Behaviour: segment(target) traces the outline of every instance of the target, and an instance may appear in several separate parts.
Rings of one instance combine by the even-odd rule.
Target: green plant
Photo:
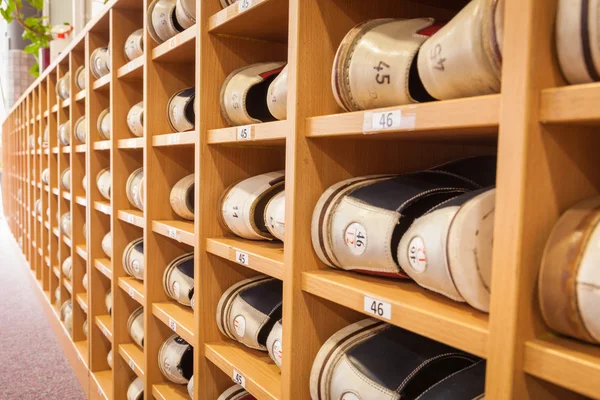
[[[26,46],[24,52],[32,54],[36,57],[36,64],[28,71],[35,76],[39,76],[39,51],[40,49],[49,47],[49,43],[53,38],[51,32],[52,27],[46,22],[47,17],[25,17],[22,11],[23,5],[21,0],[0,0],[0,14],[4,20],[8,23],[15,21],[24,29],[23,38],[32,42]],[[29,4],[39,11],[43,9],[43,0],[28,0]]]

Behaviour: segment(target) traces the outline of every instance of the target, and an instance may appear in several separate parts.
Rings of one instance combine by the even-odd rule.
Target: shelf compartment
[[[156,384],[152,386],[152,393],[155,399],[160,400],[189,400],[189,396],[186,385],[178,385],[171,383],[163,383],[161,384]]]
[[[270,122],[217,129],[208,130],[208,144],[227,144],[250,145],[279,145],[284,146],[286,137],[289,130],[287,121],[275,121]]]
[[[86,248],[84,245],[77,245],[76,248],[76,252],[83,260],[87,261],[88,255]]]
[[[250,349],[238,343],[225,341],[223,342],[211,343],[205,344],[205,356],[209,360],[224,372],[228,377],[233,377],[234,370],[245,378],[247,390],[256,397],[260,399],[281,399],[281,375],[279,369],[270,358],[268,353]]]
[[[50,230],[50,225],[48,221],[46,221],[45,220],[44,225],[46,228],[46,229]]]
[[[80,90],[74,97],[76,102],[78,102],[84,100],[86,97],[86,90],[84,89],[85,90]]]
[[[76,150],[73,150],[77,153],[85,153],[86,151],[86,144],[78,144],[80,145],[76,145],[74,149]]]
[[[138,210],[130,210],[118,210],[118,218],[121,220],[129,223],[143,229],[144,227],[144,217],[142,212]]]
[[[54,275],[58,278],[60,278],[60,271],[58,267],[56,266],[52,267]]]
[[[525,342],[524,369],[527,373],[592,398],[597,398],[600,392],[600,347],[571,339],[548,334],[546,338]]]
[[[117,76],[119,79],[130,80],[141,80],[143,76],[144,55],[142,55],[120,67],[117,71]]]
[[[229,260],[278,279],[283,280],[284,272],[284,258],[283,243],[279,242],[261,241],[252,241],[239,238],[226,237],[220,238],[209,238],[206,242],[206,250],[210,253]]]
[[[62,148],[62,152],[66,154],[71,153],[71,147],[70,145],[68,146],[63,146]]]
[[[113,343],[112,322],[112,319],[110,315],[102,315],[100,316],[96,316],[96,324],[103,334],[109,341],[111,343]]]
[[[87,207],[87,201],[86,197],[80,196],[76,196],[75,200],[77,204],[78,204],[84,207]]]
[[[198,135],[197,131],[188,131],[190,132],[173,133],[169,134],[157,135],[153,137],[153,147],[174,146],[191,146],[195,145]]]
[[[288,2],[283,0],[255,0],[247,3],[251,5],[245,8],[240,2],[235,3],[218,12],[209,18],[208,26],[209,32],[216,34],[220,34],[233,36],[254,38],[286,43],[288,34]]]
[[[39,256],[43,256],[43,253],[41,248],[38,248],[38,252]]]
[[[95,259],[94,264],[94,265],[101,273],[107,277],[107,278],[112,280],[112,269],[111,262],[112,261],[107,258],[103,258],[99,259]]]
[[[120,139],[117,144],[119,149],[128,149],[132,150],[139,149],[143,149],[144,147],[144,138],[142,137],[139,138],[135,137],[137,138]]]
[[[191,345],[194,345],[194,314],[191,308],[172,302],[168,303],[154,303],[152,306],[153,315],[159,319]]]
[[[104,399],[112,400],[111,393],[112,395],[113,389],[112,370],[107,370],[105,371],[95,372],[91,373],[92,377],[95,382],[97,386],[98,396]]]
[[[59,237],[60,231],[59,233],[58,227],[57,229],[56,227],[52,229],[52,231],[56,237]]]
[[[96,80],[92,83],[92,87],[94,91],[108,91],[110,86],[111,75],[110,73]]]
[[[152,221],[152,230],[157,233],[161,234],[179,242],[184,243],[190,246],[195,246],[194,223],[189,221],[174,221]]]
[[[101,212],[107,215],[111,215],[112,211],[112,209],[110,203],[106,201],[95,201],[94,203],[94,207],[96,210]]]
[[[129,366],[136,374],[137,376],[142,377],[144,376],[144,352],[135,344],[131,343],[129,344],[123,344],[119,345],[119,353]]]
[[[72,295],[72,285],[71,281],[65,278],[63,280],[63,285],[68,292]]]
[[[306,125],[306,135],[313,138],[324,137],[337,137],[404,138],[421,138],[432,137],[456,140],[467,138],[496,138],[499,121],[500,101],[500,94],[483,96],[391,107],[372,110],[344,113],[308,118]],[[385,112],[398,111],[402,116],[396,115],[398,127],[377,132],[372,130],[372,121],[375,113]]]
[[[129,294],[129,296],[142,305],[144,305],[144,300],[145,292],[144,283],[132,277],[120,277],[118,281],[119,287],[127,293]]]
[[[76,350],[77,355],[77,359],[81,361],[85,366],[87,368],[89,368],[88,357],[88,343],[87,339],[82,341],[74,342],[74,346]]]
[[[45,112],[44,110],[43,117],[46,118],[49,116],[50,110],[46,110]]]
[[[52,193],[58,196],[60,193],[60,192],[58,188],[52,188]]]
[[[196,49],[195,42],[197,29],[197,25],[193,25],[193,26],[180,33],[179,33],[165,42],[155,47],[152,51],[152,59],[168,62],[180,62],[184,61],[191,62],[195,61],[195,53]]]
[[[88,307],[87,292],[82,292],[84,293],[78,293],[76,296],[77,303],[78,303],[83,311],[87,314],[88,312]]]
[[[600,124],[600,111],[592,106],[600,101],[600,83],[589,83],[591,84],[572,85],[542,90],[540,101],[540,122],[547,124],[575,124],[596,125]]]
[[[63,236],[63,240],[65,244],[69,247],[72,247],[72,243],[71,239],[66,236]]]
[[[71,104],[71,98],[69,98],[64,100],[63,100],[61,104],[61,106],[62,108],[66,108],[70,106]]]
[[[45,263],[49,268],[50,266],[50,260],[48,256],[47,256],[45,257],[44,258]]]
[[[110,150],[111,148],[111,140],[100,140],[102,141],[97,141],[93,143],[93,149],[96,150]]]
[[[58,146],[53,148],[52,149],[52,153],[55,154],[59,154],[59,150]]]
[[[478,356],[486,358],[488,335],[488,315],[478,311],[463,303],[459,303],[420,287],[413,282],[395,280],[373,277],[329,269],[325,269],[317,271],[302,273],[302,289],[307,292],[357,311],[364,312],[366,296],[391,304],[391,319],[381,319],[395,325]],[[369,313],[368,316],[375,316]]]

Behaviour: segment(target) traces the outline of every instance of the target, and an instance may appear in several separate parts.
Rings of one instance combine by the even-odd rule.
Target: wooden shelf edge
[[[174,220],[170,221],[152,221],[152,231],[170,238],[178,242],[186,244],[190,246],[195,246],[194,223],[191,221],[183,221]]]
[[[552,335],[548,338],[529,341],[525,343],[524,370],[529,374],[589,397],[598,398],[600,391],[600,347],[575,340]]]
[[[123,344],[119,345],[119,353],[133,371],[140,377],[144,377],[144,354],[143,350],[139,348],[136,344],[131,343],[129,344]]]
[[[224,372],[227,376],[232,377],[234,370],[245,378],[246,384],[246,389],[257,398],[262,399],[281,399],[281,376],[278,368],[266,353],[250,349],[240,344],[226,341],[226,342],[209,343],[205,345],[205,356],[209,360]]]
[[[120,277],[118,280],[118,284],[120,288],[126,292],[132,298],[136,301],[141,305],[144,305],[145,288],[143,282],[139,281],[132,277]]]
[[[287,135],[289,128],[287,121],[277,121],[234,127],[208,130],[208,144],[226,144],[249,145],[285,145]]]
[[[302,289],[309,293],[357,311],[364,313],[365,303],[365,296],[390,304],[391,308],[391,319],[380,319],[416,333],[484,358],[486,358],[488,338],[488,315],[461,303],[455,302],[440,295],[420,287],[413,282],[393,280],[356,274],[350,272],[326,269],[312,272],[304,272],[302,276]],[[366,313],[365,317],[376,317],[372,314]]]
[[[154,303],[152,306],[152,314],[159,319],[172,330],[193,346],[194,344],[194,331],[195,329],[194,314],[192,309],[173,302],[167,303]]]

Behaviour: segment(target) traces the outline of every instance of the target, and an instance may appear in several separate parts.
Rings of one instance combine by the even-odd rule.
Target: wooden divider
[[[430,16],[440,20],[450,20],[468,1],[252,0],[222,8],[218,0],[197,2],[196,24],[160,45],[149,36],[146,14],[150,0],[112,0],[104,11],[81,32],[65,52],[22,97],[2,125],[3,205],[9,226],[28,261],[45,310],[89,399],[126,399],[127,387],[137,377],[144,379],[146,398],[187,399],[186,387],[168,382],[159,369],[158,351],[165,340],[176,332],[194,347],[194,399],[213,400],[232,384],[233,375],[242,376],[247,390],[258,399],[309,399],[309,377],[315,354],[332,334],[349,323],[372,316],[364,306],[365,295],[390,305],[391,317],[385,321],[487,359],[486,398],[497,399],[600,397],[600,348],[550,333],[541,318],[537,300],[537,276],[545,242],[559,215],[579,200],[600,192],[600,178],[595,151],[600,113],[595,104],[600,95],[600,83],[565,87],[555,55],[553,33],[557,0],[506,0],[502,94],[381,109],[409,111],[416,116],[415,129],[397,129],[366,136],[362,133],[366,112],[343,113],[331,92],[331,68],[337,48],[350,28],[369,18]],[[464,155],[498,154],[498,171],[491,313],[485,314],[409,283],[327,269],[311,249],[310,226],[314,206],[324,190],[340,180],[360,175],[409,172]],[[214,318],[221,295],[235,282],[262,273],[283,281],[283,367],[280,371],[266,353],[251,350],[221,335]],[[285,169],[286,203],[285,244],[250,241],[228,234],[218,222],[218,199],[229,185],[257,174]],[[219,101],[222,82],[236,68],[262,61],[288,61],[287,120],[248,125],[252,134],[247,141],[222,118]],[[171,300],[163,290],[163,271],[176,256],[195,252],[195,311]],[[171,131],[166,110],[169,99],[177,90],[196,86],[196,129],[180,133]],[[169,195],[174,183],[191,173],[195,174],[195,221],[182,220],[170,207]],[[138,281],[126,273],[121,260],[126,246],[137,238],[144,238],[144,281]],[[143,212],[126,198],[128,176],[144,167]],[[111,73],[97,80],[89,68],[92,51],[109,46]],[[144,348],[137,347],[128,333],[127,319],[140,306],[144,307]],[[143,27],[144,54],[130,62],[122,52],[127,36]],[[130,108],[144,101],[144,135],[138,138],[131,133],[126,122]],[[73,333],[70,339],[58,321],[60,304],[70,298],[73,302]],[[103,167],[111,170],[111,200],[102,198],[95,181]],[[98,116],[110,106],[111,139],[102,139],[97,129]],[[74,137],[74,122],[84,114],[87,119],[88,143],[80,145]],[[57,81],[70,71],[71,98],[64,101],[56,96]],[[61,233],[58,217],[71,211],[73,232],[70,239]],[[61,123],[69,123],[71,146],[62,146],[56,136]],[[87,90],[77,90],[75,70],[85,65]],[[73,280],[66,278],[60,266],[68,255],[73,259]],[[71,167],[71,190],[61,189],[60,174]],[[112,259],[102,251],[102,238],[112,232]],[[37,142],[47,126],[50,132],[47,150]],[[42,185],[39,177],[44,168],[50,168],[50,185]],[[112,291],[112,315],[105,306],[107,292]],[[35,210],[35,200],[42,199],[42,215]],[[61,301],[55,308],[54,290],[59,289]],[[246,254],[248,263],[240,263],[235,254]],[[35,135],[35,148],[29,149],[29,135]],[[88,291],[83,288],[82,277],[88,273]],[[88,320],[87,341],[81,327]],[[112,349],[113,370],[106,358]]]

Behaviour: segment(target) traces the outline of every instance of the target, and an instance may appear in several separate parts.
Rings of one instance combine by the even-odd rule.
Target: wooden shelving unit
[[[566,86],[553,51],[555,0],[506,0],[502,94],[346,113],[337,105],[330,89],[330,73],[335,51],[346,33],[358,23],[371,18],[427,16],[448,21],[467,1],[252,0],[246,9],[236,3],[222,10],[219,0],[197,2],[197,24],[159,45],[144,31],[145,54],[130,62],[125,58],[123,46],[130,33],[145,26],[147,0],[112,0],[12,107],[2,129],[3,202],[8,224],[29,263],[42,307],[88,398],[124,400],[130,382],[138,376],[144,379],[145,392],[160,400],[188,399],[186,388],[166,381],[156,364],[160,345],[175,332],[194,346],[194,399],[214,400],[230,385],[234,369],[245,377],[247,390],[258,399],[309,399],[309,374],[316,353],[330,335],[352,322],[372,315],[364,311],[365,295],[391,304],[391,318],[385,321],[487,359],[486,399],[563,399],[575,394],[600,399],[600,347],[549,334],[537,306],[536,278],[545,242],[559,215],[577,201],[600,192],[600,171],[598,167],[600,83]],[[386,173],[403,173],[462,156],[497,153],[498,161],[491,313],[482,313],[412,284],[329,269],[315,256],[310,239],[311,216],[319,196],[332,184],[349,177]],[[281,372],[264,352],[253,351],[221,335],[214,318],[219,298],[231,284],[260,273],[284,281],[284,363]],[[286,243],[250,241],[229,235],[217,221],[217,201],[227,186],[252,175],[286,169]],[[240,141],[237,127],[230,127],[220,114],[219,98],[222,82],[235,69],[258,61],[288,61],[288,120],[248,125],[250,136]],[[195,252],[195,311],[176,303],[162,290],[163,271],[176,256]],[[165,113],[168,100],[179,89],[197,87],[195,130],[174,133]],[[169,193],[175,182],[195,172],[195,221],[183,221],[170,208]],[[128,242],[144,238],[144,281],[126,275],[121,257]],[[400,110],[414,125],[376,133],[364,129],[376,111]],[[124,189],[131,173],[143,166],[145,210],[137,210],[128,200]],[[90,72],[89,59],[95,48],[109,46],[112,71],[98,80]],[[133,343],[126,326],[130,314],[140,306],[144,306],[144,349]],[[144,101],[144,135],[136,138],[127,127],[127,112],[140,101]],[[60,320],[55,291],[73,303],[73,331],[70,335]],[[104,167],[111,170],[111,200],[102,197],[96,185],[96,176]],[[96,128],[99,114],[111,107],[111,139],[101,138]],[[56,83],[70,71],[71,98],[57,98]],[[74,137],[75,120],[86,115],[88,135],[85,145]],[[87,90],[76,89],[74,74],[79,66],[86,66]],[[58,126],[69,123],[71,145],[63,146],[57,139]],[[69,238],[60,229],[59,218],[70,211],[73,230]],[[102,238],[112,232],[112,260],[102,250]],[[67,168],[71,169],[70,191],[61,187],[59,176]],[[68,256],[73,261],[72,280],[63,275],[61,265]],[[50,133],[47,148],[37,143],[47,126]],[[105,307],[105,297],[110,290],[113,300],[111,315]],[[49,185],[42,185],[40,174],[49,167]],[[237,262],[236,252],[247,253],[247,263]],[[41,198],[43,211],[38,215],[34,205]],[[112,349],[114,370],[105,360]],[[83,275],[88,274],[88,291],[83,287]],[[81,327],[88,320],[88,338]]]

